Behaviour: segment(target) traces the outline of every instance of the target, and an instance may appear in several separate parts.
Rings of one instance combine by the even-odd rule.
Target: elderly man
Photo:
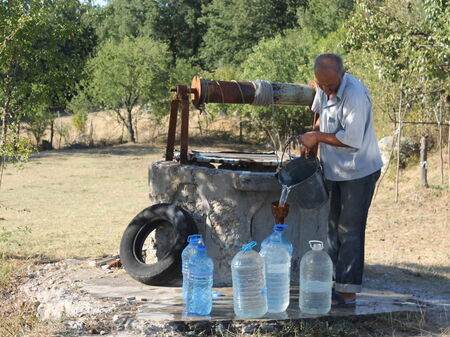
[[[320,115],[313,131],[300,135],[299,140],[303,146],[305,155],[313,155],[320,143],[320,156],[330,194],[330,211],[328,225],[328,252],[334,264],[334,272],[335,290],[333,294],[332,305],[350,306],[355,304],[356,295],[361,289],[364,261],[364,242],[366,221],[376,182],[379,178],[382,162],[374,129],[371,98],[367,88],[352,75],[345,73],[341,57],[333,54],[324,54],[317,57],[314,65],[316,94],[311,109]]]

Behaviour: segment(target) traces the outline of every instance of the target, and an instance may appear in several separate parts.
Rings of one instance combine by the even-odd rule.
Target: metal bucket
[[[324,203],[328,201],[328,192],[324,181],[322,169],[318,158],[312,158],[308,159],[304,157],[300,157],[291,161],[278,172],[276,176],[281,185],[286,185],[289,189],[289,196],[291,196],[297,201],[301,208],[310,209],[320,208]]]

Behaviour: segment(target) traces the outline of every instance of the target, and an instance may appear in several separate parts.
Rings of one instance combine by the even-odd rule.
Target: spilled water
[[[279,201],[279,207],[283,207],[286,203],[290,189],[287,185],[282,185],[282,190],[281,195]]]

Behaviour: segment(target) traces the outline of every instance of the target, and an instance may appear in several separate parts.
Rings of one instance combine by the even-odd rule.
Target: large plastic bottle
[[[331,259],[323,249],[323,244],[321,241],[311,240],[309,243],[312,250],[308,251],[303,257],[300,264],[300,282],[299,287],[300,291],[299,298],[299,306],[302,312],[310,314],[324,314],[328,313],[331,307],[332,272],[333,265]]]
[[[196,249],[196,253],[189,259],[189,279],[187,295],[186,310],[187,314],[202,315],[209,315],[212,308],[212,297],[213,275],[213,270],[214,268],[212,259],[206,254],[206,248],[203,243],[200,242]]]
[[[186,304],[187,296],[188,283],[189,261],[190,257],[195,254],[198,243],[202,238],[201,234],[188,235],[188,245],[184,249],[181,256],[182,258],[182,271],[183,281],[182,292],[183,300]]]
[[[293,251],[293,247],[292,243],[288,240],[285,234],[285,230],[289,227],[285,224],[275,224],[273,228],[274,232],[272,234],[265,238],[261,244],[261,250],[267,245],[270,240],[271,237],[281,237],[281,241],[285,246],[288,251],[290,256],[292,256]]]
[[[265,279],[265,273],[264,262],[262,258],[257,252],[252,249],[257,243],[253,241],[246,245],[236,254],[231,263],[232,275],[233,293],[234,311],[237,316],[244,318],[256,318],[261,317],[267,313],[267,303]]]
[[[277,235],[272,235],[269,241],[260,252],[265,264],[265,272],[267,295],[268,312],[273,313],[280,313],[285,311],[289,304],[290,277],[291,257],[286,247],[281,241],[281,236]]]

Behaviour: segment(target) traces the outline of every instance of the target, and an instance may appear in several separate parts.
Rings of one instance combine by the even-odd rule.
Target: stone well
[[[281,187],[273,173],[263,172],[239,171],[190,165],[182,165],[173,161],[158,161],[149,166],[149,176],[150,198],[151,204],[164,203],[173,203],[192,213],[197,225],[198,231],[204,235],[207,250],[214,262],[214,286],[231,286],[231,261],[234,256],[243,245],[254,240],[259,244],[271,233],[275,221],[271,211],[271,203],[279,199],[281,191]],[[327,203],[319,209],[301,209],[293,198],[287,198],[291,208],[284,223],[289,225],[286,234],[293,246],[291,282],[298,283],[300,260],[304,253],[309,250],[308,240],[324,240],[326,236],[326,225],[328,210]]]

